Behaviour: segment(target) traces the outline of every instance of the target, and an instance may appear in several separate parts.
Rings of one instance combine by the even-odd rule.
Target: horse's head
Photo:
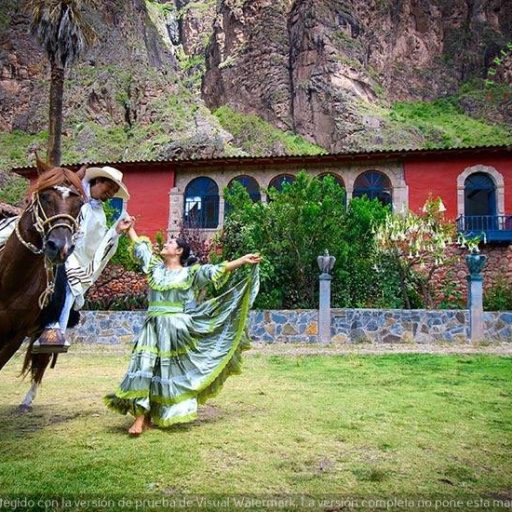
[[[79,175],[82,169],[77,173],[65,168],[59,167],[52,168],[37,159],[37,164],[40,174],[38,180],[30,189],[31,199],[31,207],[33,215],[34,226],[43,241],[40,249],[51,262],[58,264],[64,262],[74,249],[74,236],[78,227],[78,218],[85,196]]]

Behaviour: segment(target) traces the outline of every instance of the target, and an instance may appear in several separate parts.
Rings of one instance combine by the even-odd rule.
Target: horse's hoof
[[[25,414],[31,411],[32,410],[32,406],[24,404],[22,404],[18,406],[17,411],[18,414]]]

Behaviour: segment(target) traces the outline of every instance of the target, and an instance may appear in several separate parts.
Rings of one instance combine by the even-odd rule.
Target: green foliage
[[[457,244],[460,246],[458,247],[467,249],[470,254],[476,254],[480,252],[480,248],[479,247],[481,243],[486,243],[486,237],[485,232],[475,235],[467,237],[463,232],[459,232],[457,238]]]
[[[245,151],[252,155],[274,153],[279,150],[287,154],[304,154],[313,155],[325,153],[325,149],[308,142],[300,136],[295,134],[283,132],[255,115],[248,115],[237,112],[225,105],[216,110],[214,114],[218,119],[223,128],[231,133],[235,138],[237,144]]]
[[[236,183],[225,191],[225,198],[229,202],[230,208],[222,234],[217,242],[222,248],[221,258],[234,259],[248,252],[261,252],[263,259],[261,266],[261,289],[255,306],[259,308],[317,308],[319,271],[316,260],[327,249],[337,260],[333,273],[333,305],[349,307],[373,305],[384,296],[375,269],[376,250],[371,229],[385,219],[388,209],[375,200],[371,201],[365,198],[353,199],[347,211],[344,191],[330,176],[318,180],[301,171],[295,182],[284,185],[281,193],[272,188],[268,192],[270,203],[252,202],[244,187]]]
[[[453,271],[451,270],[446,273],[443,283],[439,291],[442,298],[437,307],[440,309],[463,309],[465,306],[465,301],[458,282],[457,281]]]
[[[345,247],[344,253],[337,263],[334,269],[334,278],[337,284],[333,288],[333,304],[339,307],[378,307],[382,305],[389,305],[398,306],[395,300],[395,272],[389,272],[384,275],[379,274],[377,263],[379,255],[376,249],[373,230],[385,220],[389,212],[389,208],[383,205],[377,200],[370,200],[365,196],[360,198],[353,198],[349,205],[344,218],[345,224],[342,235],[339,240]]]
[[[13,205],[19,205],[26,194],[28,187],[28,181],[20,176],[13,174],[5,174],[0,177],[0,202],[4,202]]]
[[[155,240],[158,247],[160,251],[162,250],[165,243],[165,238],[164,234],[162,230],[160,230],[156,232],[155,236]]]
[[[131,251],[131,243],[127,236],[123,235],[119,237],[119,239],[117,251],[111,259],[109,264],[120,265],[127,270],[139,270],[139,266],[132,256]],[[104,202],[103,206],[107,220],[107,226],[112,226],[117,219],[118,213],[108,202]]]
[[[48,134],[45,130],[36,134],[30,134],[19,130],[15,130],[11,132],[0,132],[0,170],[7,170],[14,167],[27,165],[28,157],[31,151],[35,147],[45,146]]]
[[[502,278],[496,282],[496,284],[488,288],[484,294],[484,309],[488,311],[512,311],[512,286]]]
[[[389,114],[389,119],[417,128],[425,138],[425,147],[449,147],[512,144],[512,131],[507,127],[488,123],[482,120],[472,118],[464,113],[459,106],[456,98],[452,97],[429,102],[418,101],[414,102],[395,102]]]
[[[174,2],[160,2],[153,0],[146,0],[146,4],[148,8],[152,7],[160,11],[163,15],[167,15],[173,12],[176,12],[176,8],[174,4]]]

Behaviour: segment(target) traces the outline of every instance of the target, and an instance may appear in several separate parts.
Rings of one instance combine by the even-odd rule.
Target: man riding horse
[[[32,344],[32,353],[54,353],[67,351],[69,344],[64,337],[72,308],[78,310],[83,306],[85,293],[96,280],[110,259],[116,251],[120,232],[117,229],[117,224],[107,229],[105,214],[103,210],[103,202],[115,197],[127,200],[130,196],[123,182],[123,173],[112,167],[93,167],[86,169],[82,183],[85,193],[86,202],[82,206],[78,220],[79,226],[74,250],[68,257],[64,264],[65,274],[58,275],[57,284],[64,288],[60,294],[60,304],[52,303],[43,318],[46,323],[40,337]],[[15,229],[17,218],[7,218],[0,222],[0,251]]]

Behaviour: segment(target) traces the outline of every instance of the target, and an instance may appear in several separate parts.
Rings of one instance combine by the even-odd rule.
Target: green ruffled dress
[[[241,371],[241,353],[250,347],[246,326],[249,310],[258,292],[259,285],[258,266],[253,266],[249,275],[221,295],[196,305],[196,294],[211,282],[218,289],[226,282],[229,275],[224,262],[218,265],[195,265],[176,270],[167,269],[161,259],[152,254],[150,240],[142,238],[134,245],[134,254],[142,263],[150,284],[148,313],[141,332],[135,342],[128,370],[116,392],[105,397],[105,402],[108,407],[123,414],[130,413],[134,415],[150,414],[153,423],[162,427],[196,420],[198,403],[202,403],[219,392],[226,378]]]

